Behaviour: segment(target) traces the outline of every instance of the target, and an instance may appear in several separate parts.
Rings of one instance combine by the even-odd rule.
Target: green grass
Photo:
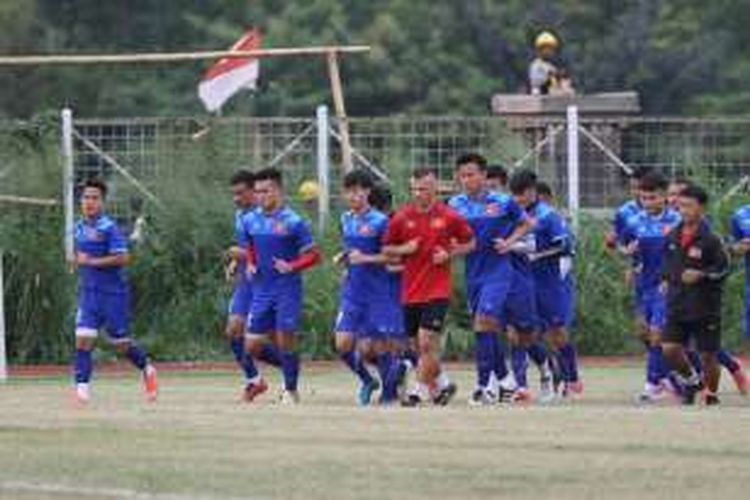
[[[507,408],[470,408],[464,403],[473,378],[469,368],[451,367],[463,391],[449,408],[357,408],[353,403],[354,381],[341,369],[309,369],[303,375],[303,405],[292,408],[275,405],[269,395],[257,405],[247,406],[238,402],[238,378],[228,373],[165,374],[160,402],[152,406],[141,401],[136,376],[101,376],[94,385],[94,402],[86,409],[73,409],[67,398],[67,380],[59,378],[14,381],[0,388],[0,498],[321,498],[438,499],[461,498],[739,498],[750,480],[750,414],[747,401],[737,396],[727,383],[721,409],[633,406],[632,395],[641,387],[641,368],[629,364],[618,367],[585,369],[587,392],[581,400],[549,407]]]

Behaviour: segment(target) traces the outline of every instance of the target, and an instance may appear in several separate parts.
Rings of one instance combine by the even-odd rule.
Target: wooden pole
[[[67,55],[63,54],[51,55],[0,56],[0,66],[55,65],[108,64],[139,63],[156,63],[207,60],[226,58],[260,58],[290,56],[312,56],[362,53],[370,50],[370,46],[318,46],[316,47],[297,47],[261,49],[246,51],[208,51],[161,53],[100,54],[80,55]]]
[[[338,55],[334,50],[327,53],[328,70],[335,112],[339,125],[339,129],[341,138],[342,158],[342,163],[344,172],[349,172],[352,168],[352,152],[350,139],[348,121],[344,101],[343,90],[338,61]]]

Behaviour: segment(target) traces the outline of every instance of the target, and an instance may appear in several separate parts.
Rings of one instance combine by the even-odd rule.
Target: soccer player
[[[636,313],[640,339],[647,348],[647,374],[644,389],[638,396],[638,401],[643,403],[652,402],[662,398],[670,387],[667,377],[669,373],[663,358],[661,342],[661,334],[665,326],[666,300],[661,284],[662,265],[666,251],[666,240],[669,234],[680,221],[680,214],[667,205],[667,192],[668,182],[664,176],[656,172],[651,172],[641,178],[639,200],[643,210],[628,220],[623,233],[624,252],[638,262],[635,272]]]
[[[470,399],[470,403],[477,405],[491,404],[497,401],[500,395],[493,392],[489,385],[492,374],[499,381],[505,378],[507,374],[505,358],[498,339],[500,328],[499,320],[509,294],[513,277],[513,271],[508,250],[531,229],[522,209],[507,195],[486,190],[486,159],[479,154],[468,154],[458,158],[456,162],[456,174],[463,192],[451,198],[449,205],[465,218],[470,224],[476,239],[475,249],[466,255],[466,285],[469,308],[472,316],[476,343],[475,350],[477,374],[477,386]]]
[[[731,249],[734,254],[744,258],[745,268],[745,307],[743,321],[743,332],[747,340],[750,341],[750,205],[744,205],[737,209],[732,216],[730,222],[730,231]]]
[[[130,262],[126,238],[119,230],[115,221],[104,213],[104,204],[107,194],[107,185],[97,180],[89,180],[84,184],[81,199],[82,216],[75,226],[75,263],[78,269],[79,281],[78,308],[76,318],[76,349],[74,365],[75,383],[75,398],[78,403],[84,404],[90,401],[90,381],[93,369],[92,350],[99,330],[104,328],[119,353],[125,355],[141,373],[145,395],[148,401],[156,401],[158,388],[156,368],[150,364],[144,351],[130,336],[129,325],[129,289],[125,269]]]
[[[413,200],[398,210],[389,224],[384,240],[384,251],[386,255],[403,258],[402,296],[405,329],[408,336],[416,339],[419,356],[417,370],[417,385],[404,402],[408,406],[417,406],[432,393],[434,404],[446,405],[456,393],[456,385],[450,381],[439,362],[440,338],[449,304],[452,289],[451,262],[453,257],[466,254],[474,248],[474,235],[467,221],[452,209],[438,200],[438,176],[436,171],[428,168],[419,168],[412,173],[410,184]]]
[[[239,170],[230,179],[233,201],[237,209],[235,216],[235,244],[226,252],[229,260],[229,275],[233,282],[233,290],[229,306],[229,314],[225,331],[230,343],[230,348],[238,365],[245,375],[245,383],[243,397],[245,401],[250,402],[268,389],[267,383],[261,378],[253,360],[245,351],[244,340],[247,319],[252,299],[252,284],[247,274],[246,263],[245,259],[248,243],[241,219],[254,208],[255,201],[254,188],[254,174],[246,170]]]
[[[720,403],[717,394],[720,378],[720,369],[716,356],[721,344],[721,322],[722,284],[729,271],[728,257],[720,239],[711,230],[704,216],[709,195],[701,187],[693,185],[681,191],[678,202],[682,222],[669,235],[663,271],[666,278],[667,296],[667,315],[666,326],[662,336],[665,355],[681,387],[683,405],[694,405],[696,394],[705,386],[707,390],[705,402],[708,406]],[[686,358],[684,346],[693,340],[702,358],[705,373],[703,380]]]
[[[652,171],[651,167],[638,167],[629,175],[629,183],[631,199],[622,204],[616,211],[612,226],[612,230],[608,232],[605,238],[605,242],[607,247],[613,250],[622,244],[622,238],[629,219],[633,216],[640,212],[642,208],[640,204],[639,191],[640,179]],[[626,281],[630,281],[632,277],[629,269],[626,275]]]
[[[486,167],[486,177],[485,186],[488,191],[495,192],[507,192],[508,174],[506,169],[502,165],[494,164]]]
[[[303,299],[303,282],[301,273],[317,264],[322,257],[313,239],[309,224],[284,203],[282,173],[273,167],[257,172],[255,176],[255,194],[258,207],[243,216],[242,224],[248,244],[246,267],[252,282],[252,298],[246,336],[246,351],[256,360],[264,357],[269,339],[278,350],[278,356],[284,380],[284,390],[280,401],[285,404],[295,404],[300,401],[297,388],[300,365],[296,347],[296,334],[301,318]]]
[[[577,353],[570,339],[569,332],[575,314],[575,286],[573,272],[574,241],[571,229],[558,211],[541,198],[552,199],[551,189],[545,183],[539,182],[532,184],[533,176],[526,174],[528,180],[524,183],[518,180],[514,191],[516,199],[524,208],[534,224],[533,234],[534,240],[534,251],[529,256],[533,278],[537,314],[541,333],[552,349],[556,367],[563,385],[562,396],[578,395],[583,392],[583,384],[579,376]],[[547,385],[548,375],[545,367],[543,353],[532,349],[542,348],[533,345],[529,352],[530,356],[540,368],[542,375],[542,391],[541,398],[549,400],[555,396],[553,391],[550,395]]]
[[[359,379],[358,403],[363,406],[369,405],[373,394],[381,385],[370,373],[357,346],[364,352],[369,352],[375,360],[382,385],[384,385],[390,369],[391,357],[389,339],[401,331],[401,311],[392,304],[391,278],[386,268],[386,258],[382,251],[382,240],[388,224],[388,216],[370,206],[369,200],[374,186],[373,178],[365,170],[354,170],[345,175],[343,183],[344,196],[350,209],[341,215],[341,230],[345,249],[340,259],[347,266],[342,286],[340,305],[335,327],[336,348],[341,359]]]

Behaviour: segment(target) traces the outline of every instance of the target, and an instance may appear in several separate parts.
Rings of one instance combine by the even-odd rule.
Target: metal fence
[[[245,165],[255,168],[272,164],[287,171],[291,188],[306,179],[316,179],[320,168],[318,155],[319,135],[325,134],[330,147],[332,185],[331,196],[335,203],[341,151],[334,119],[324,131],[314,118],[222,118],[207,120],[193,118],[155,119],[75,119],[75,180],[98,174],[113,181],[115,210],[126,216],[137,207],[144,193],[123,175],[126,170],[146,188],[168,175],[179,175],[181,162],[202,160],[206,170],[226,176],[237,167]],[[397,117],[393,118],[354,118],[349,121],[355,164],[369,168],[386,178],[399,190],[412,168],[423,165],[437,167],[446,181],[452,180],[454,159],[463,152],[476,151],[509,168],[528,167],[537,170],[565,200],[568,186],[568,149],[566,122],[563,118],[512,123],[496,117]],[[580,121],[579,148],[579,205],[583,208],[607,208],[623,198],[625,170],[644,165],[658,168],[670,174],[688,174],[732,184],[750,173],[750,119],[623,118],[619,119],[590,119],[582,117]]]

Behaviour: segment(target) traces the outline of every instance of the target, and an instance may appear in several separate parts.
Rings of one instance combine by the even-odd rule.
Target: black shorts
[[[436,333],[440,333],[444,326],[449,304],[449,300],[436,300],[425,303],[413,304],[408,304],[404,306],[404,324],[406,334],[411,338],[416,337],[419,329],[423,329],[432,331]]]
[[[712,316],[696,320],[682,320],[675,318],[667,318],[666,326],[662,334],[662,341],[666,343],[678,343],[687,346],[692,340],[696,349],[700,352],[714,353],[721,349],[721,321],[719,316]]]

